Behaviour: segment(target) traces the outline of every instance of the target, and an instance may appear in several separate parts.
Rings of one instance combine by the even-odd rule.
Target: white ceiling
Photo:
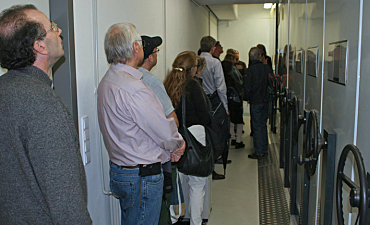
[[[200,5],[207,5],[217,17],[220,20],[237,20],[238,18],[238,6],[241,4],[259,4],[276,2],[276,0],[191,0],[194,2]]]

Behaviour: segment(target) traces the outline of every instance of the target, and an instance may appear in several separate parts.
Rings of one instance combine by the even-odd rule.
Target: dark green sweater
[[[70,112],[56,93],[51,87],[51,80],[43,71],[35,67],[32,66],[10,71],[0,77],[0,224],[92,224],[87,208],[87,194],[86,179],[79,148],[78,136]]]

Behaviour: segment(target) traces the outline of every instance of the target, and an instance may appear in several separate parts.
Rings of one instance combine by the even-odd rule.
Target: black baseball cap
[[[145,42],[145,46],[143,46],[144,56],[144,60],[149,57],[149,55],[153,53],[154,49],[162,44],[162,38],[158,36],[152,37],[146,36],[142,35],[144,36],[141,36],[142,40]]]

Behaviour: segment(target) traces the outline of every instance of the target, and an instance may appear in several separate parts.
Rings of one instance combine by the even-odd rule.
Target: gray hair
[[[200,42],[200,47],[202,52],[210,52],[213,46],[214,47],[216,45],[216,41],[213,37],[209,36],[206,36],[202,38]]]
[[[260,56],[261,54],[258,48],[256,47],[252,47],[249,52],[249,59],[252,61],[260,61]]]
[[[136,41],[141,40],[141,36],[137,31],[135,26],[130,23],[118,23],[111,26],[108,30],[105,36],[104,47],[108,63],[112,63],[114,64],[121,63],[125,63],[132,60],[134,55],[133,43]],[[139,42],[140,46],[143,43]]]

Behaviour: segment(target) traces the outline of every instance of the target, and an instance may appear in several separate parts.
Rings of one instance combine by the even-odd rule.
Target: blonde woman
[[[205,144],[205,126],[211,125],[211,116],[206,105],[206,97],[200,84],[194,77],[197,71],[197,58],[195,53],[191,51],[186,51],[179,54],[175,59],[171,71],[164,80],[164,85],[169,96],[173,104],[180,123],[180,127],[182,127],[182,94],[186,93],[186,125],[192,133],[201,143]],[[189,218],[192,225],[202,225],[202,215],[205,192],[205,188],[207,177],[198,177],[179,173],[179,175],[184,192],[185,204],[186,205],[185,218]],[[188,189],[188,193],[184,191]]]

